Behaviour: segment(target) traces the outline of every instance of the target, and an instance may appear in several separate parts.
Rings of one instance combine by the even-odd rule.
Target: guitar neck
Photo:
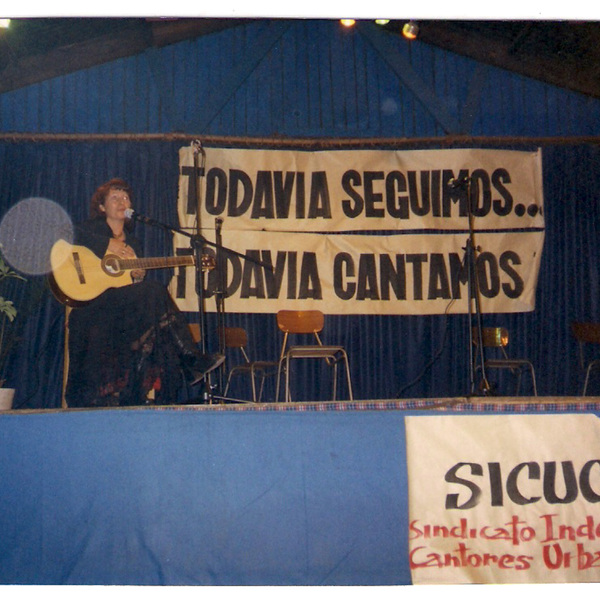
[[[187,255],[183,256],[159,257],[127,259],[119,259],[118,261],[120,269],[125,270],[146,269],[155,269],[182,266],[190,266],[195,264],[195,258],[191,255]]]

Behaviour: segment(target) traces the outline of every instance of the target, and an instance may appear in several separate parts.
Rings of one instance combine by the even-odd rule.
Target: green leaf
[[[26,279],[10,268],[10,267],[0,256],[0,280],[7,278],[14,278],[19,279],[25,281]]]
[[[4,299],[3,297],[0,297],[0,312],[6,315],[8,319],[12,322],[17,314],[17,310],[12,301]]]

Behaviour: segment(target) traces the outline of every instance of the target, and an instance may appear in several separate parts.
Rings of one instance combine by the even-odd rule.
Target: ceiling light
[[[390,19],[376,19],[375,22],[377,25],[381,25],[382,26],[387,25],[390,21]]]
[[[340,22],[344,27],[350,27],[354,26],[356,22],[355,19],[341,19]]]
[[[5,29],[9,27],[11,19],[4,18],[0,18],[0,28],[5,28]]]
[[[419,31],[418,24],[413,21],[408,21],[410,22],[405,23],[402,29],[403,36],[409,40],[413,40],[417,38]]]

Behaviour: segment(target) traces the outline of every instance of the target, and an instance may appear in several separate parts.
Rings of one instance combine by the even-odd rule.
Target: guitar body
[[[55,296],[61,303],[74,307],[85,305],[108,289],[126,286],[133,283],[131,271],[137,269],[148,269],[195,265],[194,257],[189,255],[163,258],[151,258],[121,259],[113,254],[107,254],[101,259],[86,247],[71,244],[61,239],[54,244],[50,254],[50,261],[52,273],[49,277],[50,286]],[[202,256],[202,270],[214,269],[214,259],[209,256]]]
[[[96,256],[92,251],[83,246],[74,246],[63,240],[58,240],[51,250],[50,261],[52,272],[51,284],[53,291],[58,300],[70,306],[80,306],[88,303],[110,288],[122,287],[133,283],[130,271],[121,271],[111,275],[102,267],[103,261]]]

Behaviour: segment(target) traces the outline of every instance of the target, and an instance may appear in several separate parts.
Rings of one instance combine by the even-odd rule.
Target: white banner
[[[193,147],[180,148],[179,215],[181,226],[195,227],[198,198],[201,204],[201,227],[212,230],[218,217],[227,221],[229,229],[273,231],[312,232],[365,231],[450,230],[469,229],[467,195],[472,194],[473,217],[475,230],[544,228],[541,152],[472,149],[391,151],[379,150],[293,151],[208,148],[200,190],[196,190]]]
[[[219,276],[223,270],[227,310],[231,312],[274,313],[281,309],[318,309],[330,314],[421,314],[466,313],[468,309],[467,273],[463,261],[467,237],[443,234],[375,236],[359,235],[288,234],[273,232],[232,232],[222,228],[223,245],[249,259],[225,253],[224,269],[212,271],[207,277],[206,310],[215,310],[214,291],[219,289]],[[534,307],[537,275],[543,242],[543,232],[521,233],[480,233],[475,240],[480,249],[477,265],[482,310],[491,313],[528,311]],[[194,269],[181,268],[172,282],[171,292],[182,310],[193,311],[198,308],[194,285]],[[185,248],[187,241],[180,237],[180,248]]]
[[[317,308],[328,314],[417,314],[466,313],[468,309],[467,269],[464,264],[469,228],[467,197],[472,196],[472,221],[477,249],[477,277],[481,290],[481,304],[483,312],[521,312],[534,310],[536,286],[544,238],[543,199],[541,180],[541,153],[488,150],[375,151],[313,151],[206,149],[206,163],[193,146],[180,149],[180,173],[178,211],[181,227],[197,232],[197,209],[200,205],[201,234],[214,244],[218,227],[225,247],[251,259],[245,261],[230,252],[224,264],[227,272],[222,274],[227,311],[271,313],[283,308],[298,309]],[[197,305],[192,269],[181,269],[170,290],[183,311],[196,311]],[[206,311],[216,310],[213,297],[219,275],[213,271],[208,278]],[[176,251],[190,245],[182,235],[174,240]],[[195,164],[203,176],[195,177]]]
[[[428,416],[406,417],[406,434],[409,489],[409,557],[413,582],[419,584],[480,583],[551,583],[600,582],[600,423],[595,415],[562,415]]]

